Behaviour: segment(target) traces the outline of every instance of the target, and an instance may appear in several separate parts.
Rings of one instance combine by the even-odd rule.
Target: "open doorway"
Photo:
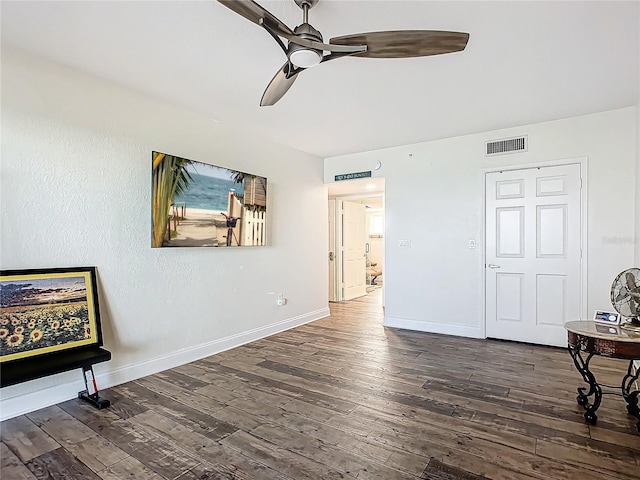
[[[329,185],[329,301],[334,302],[348,301],[369,296],[380,299],[379,304],[384,305],[384,182],[384,178],[369,178],[336,183]]]

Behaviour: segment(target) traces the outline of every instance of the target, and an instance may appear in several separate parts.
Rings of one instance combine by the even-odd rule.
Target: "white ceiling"
[[[448,55],[407,59],[342,58],[303,72],[286,96],[274,107],[258,107],[262,92],[286,57],[265,31],[215,1],[163,1],[17,2],[1,1],[2,43],[22,48],[195,111],[214,119],[245,130],[249,136],[263,135],[279,143],[323,157],[401,145],[584,114],[638,104],[640,79],[640,2],[546,1],[532,2],[349,1],[323,0],[310,11],[310,23],[323,33],[325,41],[334,36],[370,31],[412,29],[454,30],[471,33],[466,51]],[[301,12],[292,0],[258,2],[291,27],[301,23]]]

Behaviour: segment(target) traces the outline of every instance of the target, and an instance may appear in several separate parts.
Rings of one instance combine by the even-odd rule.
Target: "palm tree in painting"
[[[235,183],[242,183],[244,179],[245,175],[245,173],[239,171],[233,170],[228,170],[232,173],[231,180]]]
[[[157,152],[153,152],[152,195],[152,247],[161,247],[167,236],[167,223],[172,203],[173,205],[175,195],[183,192],[189,188],[191,182],[193,181],[191,176],[185,167],[192,163],[190,160]]]

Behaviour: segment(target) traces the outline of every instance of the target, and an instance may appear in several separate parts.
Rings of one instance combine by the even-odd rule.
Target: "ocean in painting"
[[[28,280],[24,280],[0,281],[0,308],[22,306],[54,304],[58,304],[82,301],[87,301],[87,294],[85,281],[84,277],[54,277],[50,278],[39,278]]]
[[[243,187],[243,183],[236,183],[229,179],[200,174],[190,171],[190,174],[193,180],[187,190],[180,195],[176,195],[174,200],[176,204],[186,203],[186,208],[193,208],[209,210],[220,212],[226,212],[227,208],[228,192],[231,190],[240,195],[244,193]]]

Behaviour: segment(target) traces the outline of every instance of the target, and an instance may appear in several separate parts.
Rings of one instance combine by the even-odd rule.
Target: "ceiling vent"
[[[527,136],[517,137],[486,142],[486,156],[490,156],[504,154],[526,152],[528,145]]]

